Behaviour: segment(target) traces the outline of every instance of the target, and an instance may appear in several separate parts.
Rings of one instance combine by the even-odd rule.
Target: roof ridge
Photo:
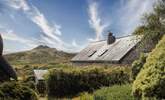
[[[136,36],[140,36],[138,35],[125,35],[127,36],[116,37],[116,39],[125,38],[125,37]],[[102,39],[104,40],[92,41],[89,43],[94,43],[99,42],[106,41],[106,39]]]
[[[125,38],[126,37],[135,36],[137,35],[128,35],[124,36],[116,37],[116,39]]]

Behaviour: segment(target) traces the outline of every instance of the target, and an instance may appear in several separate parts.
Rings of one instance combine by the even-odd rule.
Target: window
[[[104,55],[108,50],[107,48],[106,50],[105,50],[99,55],[98,56],[100,57]]]
[[[92,57],[97,51],[92,52],[89,56],[88,54],[88,57]]]

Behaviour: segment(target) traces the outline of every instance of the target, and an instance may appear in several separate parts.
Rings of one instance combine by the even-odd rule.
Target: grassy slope
[[[72,54],[61,51],[56,50],[55,48],[51,48],[44,46],[39,46],[33,49],[28,51],[15,53],[11,54],[5,55],[5,57],[14,68],[17,68],[17,70],[16,70],[19,77],[24,79],[32,75],[33,75],[33,69],[48,69],[58,67],[64,66],[59,63],[61,63],[66,64],[64,63],[69,63],[71,59],[75,54]]]
[[[52,48],[40,46],[38,47],[33,49],[29,51],[21,52],[17,53],[9,54],[5,56],[8,61],[13,65],[24,65],[31,64],[29,65],[36,64],[49,64],[64,63],[71,61],[69,60],[76,54],[72,54],[61,51],[56,50],[55,48]]]

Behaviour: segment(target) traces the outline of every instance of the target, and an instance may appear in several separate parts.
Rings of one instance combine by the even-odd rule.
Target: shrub
[[[149,98],[149,99],[155,97],[153,98],[160,99],[165,98],[165,35],[159,42],[155,49],[150,53],[147,59],[145,64],[144,64],[143,68],[138,75],[135,81],[134,80],[133,89],[133,93],[135,97],[144,99]]]
[[[140,71],[146,61],[147,55],[142,53],[139,59],[134,61],[132,65],[132,70],[131,77],[134,81],[136,77]]]
[[[36,89],[36,87],[34,81],[24,81],[26,82],[21,82],[21,84],[35,91]]]
[[[80,94],[79,98],[76,99],[83,100],[94,100],[94,98],[92,94],[87,93],[84,93]]]
[[[113,68],[113,70],[109,70],[112,68],[80,68],[82,69],[74,68],[70,68],[69,70],[59,69],[55,69],[51,70],[47,78],[48,91],[48,95],[54,97],[55,97],[73,96],[81,92],[88,91],[88,92],[92,92],[96,89],[98,89],[103,86],[110,86],[116,84],[123,84],[129,82],[129,73],[125,72],[126,68],[116,67],[117,68]]]
[[[15,82],[6,82],[0,85],[0,100],[38,100],[36,93],[34,91],[27,87],[22,85],[22,84]]]
[[[121,85],[117,85],[110,87],[106,87],[96,91],[94,94],[94,100],[134,100],[133,96],[131,94],[132,88],[131,90],[131,85],[127,84],[128,85],[123,85],[119,86]]]

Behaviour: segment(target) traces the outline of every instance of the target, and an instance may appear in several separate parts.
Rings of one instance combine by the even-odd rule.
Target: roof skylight
[[[97,51],[93,51],[89,56],[88,54],[88,57],[92,57]]]
[[[107,48],[106,50],[105,50],[101,53],[99,54],[101,55],[97,55],[100,57],[104,55],[108,50]]]

